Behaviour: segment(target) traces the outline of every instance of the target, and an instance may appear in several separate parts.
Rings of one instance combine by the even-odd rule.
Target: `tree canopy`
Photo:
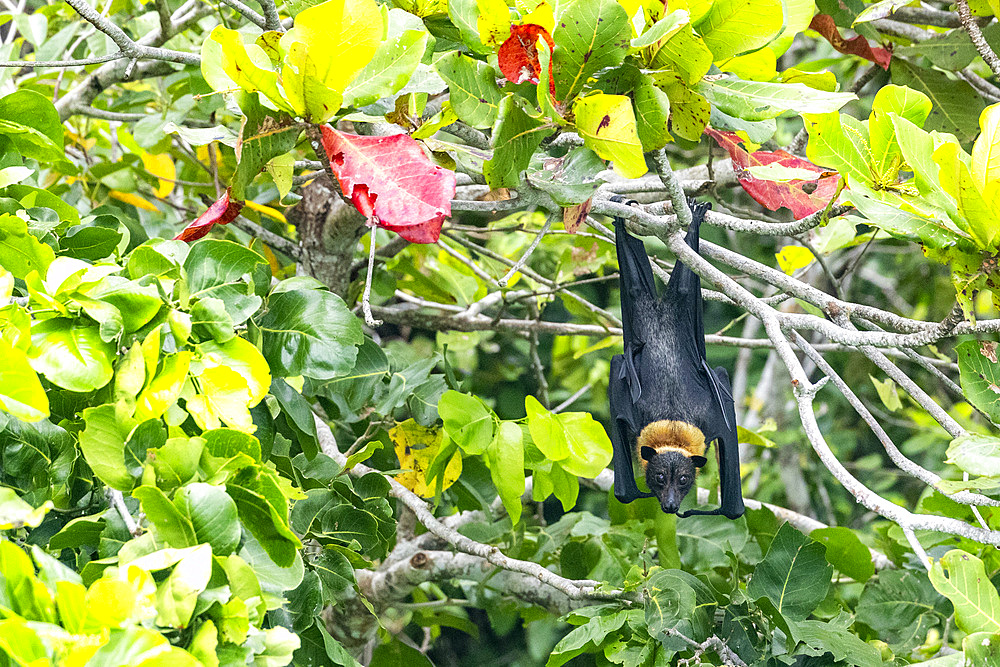
[[[991,0],[959,0],[954,4],[880,0],[261,0],[0,0],[0,666],[548,665],[974,666],[1000,663],[1000,363],[997,359],[1000,293],[1000,8]],[[731,371],[739,425],[746,516],[675,518],[649,498],[625,505],[614,500],[606,391],[611,357],[623,346],[612,216],[645,240],[655,274],[665,281],[679,255],[702,278],[709,357]],[[689,197],[710,201],[699,257],[685,245]],[[684,508],[715,503],[717,473],[711,460]]]

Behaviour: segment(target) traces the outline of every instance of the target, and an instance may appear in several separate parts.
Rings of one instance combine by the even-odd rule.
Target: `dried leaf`
[[[563,208],[563,218],[564,228],[571,233],[575,233],[581,225],[586,219],[591,209],[592,203],[592,197],[583,203]]]
[[[706,128],[705,132],[730,154],[740,184],[753,199],[770,210],[777,210],[783,206],[791,210],[797,220],[824,208],[837,193],[839,178],[837,172],[824,169],[808,161],[781,150],[771,152],[761,151],[749,152],[741,145],[742,139],[735,133]],[[749,167],[767,166],[777,164],[785,168],[798,170],[803,169],[816,174],[813,179],[774,181],[755,178]]]
[[[819,33],[840,53],[858,56],[875,63],[887,71],[893,54],[885,48],[871,46],[866,38],[860,35],[847,39],[843,38],[839,31],[832,16],[825,14],[816,14],[808,27]]]
[[[415,140],[404,134],[377,137],[348,134],[323,126],[322,142],[343,193],[351,199],[358,211],[379,226],[396,232],[413,243],[437,243],[443,220],[451,214],[450,201],[455,196],[456,178],[454,173],[432,163]]]
[[[537,39],[543,38],[551,51],[554,47],[553,39],[544,27],[535,24],[511,25],[510,35],[502,44],[498,52],[499,66],[506,79],[515,84],[528,81],[538,85],[541,72],[541,66],[537,46]],[[552,76],[552,63],[550,59],[548,67],[550,92],[555,96],[555,85]]]
[[[421,497],[432,498],[436,492],[436,480],[432,482],[427,477],[431,465],[441,448],[443,440],[443,433],[440,428],[428,428],[422,426],[412,419],[408,419],[388,431],[389,436],[394,445],[395,452],[400,463],[400,467],[407,471],[395,475],[395,480]],[[457,480],[462,470],[462,456],[458,454],[452,457],[445,468],[441,485],[442,490],[446,490]]]
[[[237,217],[244,206],[244,201],[230,200],[230,190],[228,190],[200,216],[196,220],[185,227],[174,239],[191,242],[206,236],[215,224],[227,224],[231,222]]]

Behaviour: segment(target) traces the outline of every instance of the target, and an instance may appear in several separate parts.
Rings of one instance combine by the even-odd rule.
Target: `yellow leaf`
[[[476,0],[478,11],[477,26],[481,42],[496,49],[510,36],[510,21],[509,10],[504,0]]]
[[[158,212],[157,207],[145,199],[133,193],[127,193],[115,190],[111,190],[109,194],[111,198],[130,204],[138,208],[153,212]]]
[[[985,191],[987,186],[990,182],[1000,180],[1000,104],[995,104],[984,109],[980,117],[981,134],[975,142],[972,152],[972,162],[971,169],[974,182],[981,191]]]
[[[428,469],[441,448],[443,437],[441,429],[423,427],[411,418],[388,430],[389,437],[393,441],[396,454],[400,462],[400,467],[409,471],[395,475],[397,481],[418,495],[426,498],[433,497],[436,491],[438,480],[429,483],[426,476]],[[462,455],[455,455],[447,465],[441,478],[441,490],[449,488],[458,478],[462,470]]]
[[[603,159],[612,160],[615,171],[626,178],[637,178],[646,173],[647,169],[637,132],[637,128],[631,100],[627,96],[598,93],[577,100],[574,106],[577,131],[584,140],[585,145]]]
[[[158,154],[144,153],[141,158],[147,172],[158,178],[158,186],[154,194],[161,198],[166,197],[174,189],[176,177],[176,169],[174,163],[169,154]]]
[[[279,211],[271,207],[254,202],[248,199],[245,204],[246,208],[250,209],[286,224],[287,221],[284,215]]]
[[[786,274],[792,275],[798,270],[806,267],[813,261],[814,257],[811,251],[806,247],[789,245],[784,247],[775,255],[779,266]]]
[[[360,71],[371,61],[383,37],[387,16],[373,0],[329,0],[301,12],[295,17],[295,26],[282,37],[280,44],[286,55],[281,77],[287,97],[299,115],[310,118],[314,122],[323,122],[330,119],[340,107],[343,92]]]
[[[517,0],[516,5],[522,17],[522,23],[539,25],[543,27],[551,34],[555,27],[554,10],[551,4],[545,0]]]

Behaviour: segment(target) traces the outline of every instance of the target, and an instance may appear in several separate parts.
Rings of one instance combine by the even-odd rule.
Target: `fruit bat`
[[[733,520],[744,514],[735,412],[728,373],[721,366],[711,370],[707,362],[702,315],[703,308],[700,277],[678,259],[662,296],[658,295],[644,243],[627,232],[623,218],[614,218],[616,245],[620,271],[624,353],[612,358],[608,392],[611,416],[615,497],[624,504],[643,497],[657,497],[664,512],[675,513],[694,484],[695,472],[706,463],[706,447],[715,440],[719,467],[721,507],[714,510],[689,510],[679,516],[722,514]],[[693,216],[685,241],[697,253],[699,249],[699,228],[711,204],[688,202]],[[638,454],[650,493],[638,490],[631,452]],[[625,201],[619,195],[612,200]]]

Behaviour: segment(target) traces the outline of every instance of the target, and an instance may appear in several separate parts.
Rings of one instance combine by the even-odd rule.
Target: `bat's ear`
[[[703,456],[699,456],[691,456],[690,459],[695,467],[699,468],[704,466],[707,462],[707,459]]]
[[[647,446],[643,446],[640,450],[640,454],[643,460],[649,462],[655,457],[657,452],[654,448]]]

